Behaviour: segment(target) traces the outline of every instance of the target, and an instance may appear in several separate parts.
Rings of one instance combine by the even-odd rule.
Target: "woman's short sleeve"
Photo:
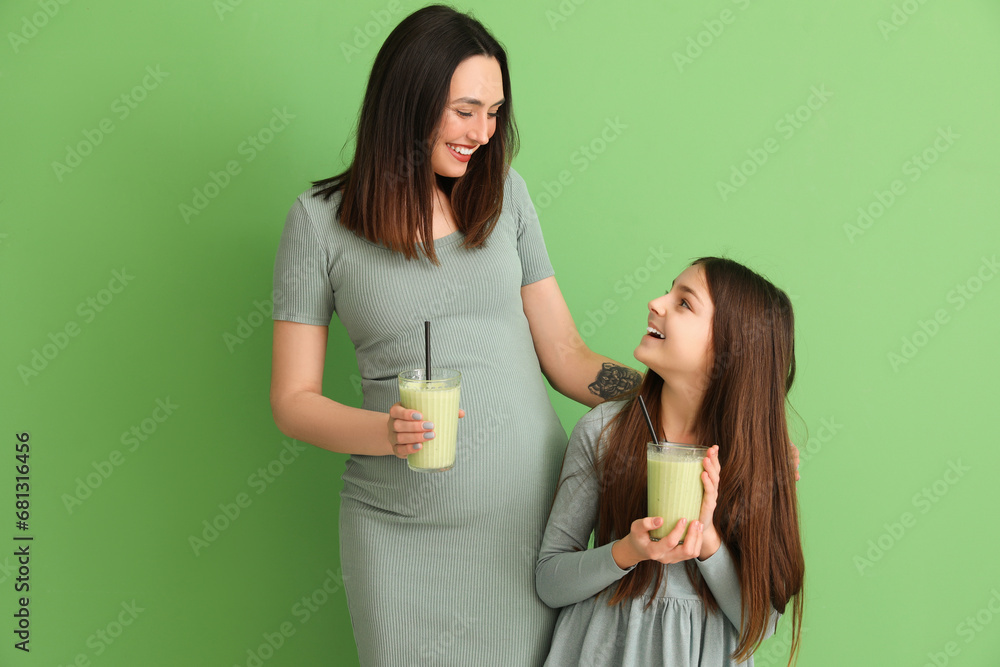
[[[509,189],[506,195],[512,199],[512,209],[518,220],[518,235],[517,246],[522,268],[522,287],[554,275],[554,271],[548,256],[536,211],[530,198],[523,178],[511,169],[509,173]]]
[[[274,306],[272,318],[307,324],[328,326],[335,311],[335,296],[330,282],[327,254],[321,244],[308,212],[300,199],[295,202],[288,215],[279,245],[274,271]]]

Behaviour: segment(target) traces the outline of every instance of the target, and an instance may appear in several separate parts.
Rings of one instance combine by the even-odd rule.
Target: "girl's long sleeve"
[[[599,485],[594,466],[601,431],[611,410],[606,402],[585,415],[575,427],[568,444],[554,502],[543,537],[535,573],[537,594],[545,604],[554,608],[570,605],[593,596],[617,581],[629,571],[618,567],[611,554],[611,543],[591,550],[587,548],[591,534],[596,525]]]

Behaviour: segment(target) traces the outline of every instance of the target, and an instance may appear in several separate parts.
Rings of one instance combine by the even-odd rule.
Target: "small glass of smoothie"
[[[657,542],[675,528],[679,519],[684,518],[688,520],[681,538],[681,543],[691,522],[699,518],[704,491],[701,475],[703,468],[702,461],[707,454],[709,447],[661,442],[647,444],[647,476],[648,496],[647,517],[662,517],[664,524],[650,532],[650,538]]]
[[[407,457],[408,468],[420,472],[442,472],[452,468],[455,461],[459,408],[459,398],[461,374],[456,369],[432,368],[431,379],[427,380],[425,368],[401,372],[398,377],[399,384],[400,402],[404,408],[415,410],[421,414],[423,420],[434,423],[435,438],[422,442],[422,448]]]

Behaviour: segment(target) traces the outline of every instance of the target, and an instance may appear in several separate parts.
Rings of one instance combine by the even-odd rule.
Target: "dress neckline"
[[[456,230],[442,237],[433,240],[433,243],[436,250],[439,247],[445,247],[454,245],[462,240],[464,235],[460,230]]]

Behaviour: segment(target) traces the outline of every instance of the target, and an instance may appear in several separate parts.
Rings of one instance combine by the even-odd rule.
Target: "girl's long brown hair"
[[[342,192],[337,215],[341,224],[362,237],[404,254],[409,260],[418,256],[420,246],[433,263],[437,263],[433,240],[433,188],[436,181],[450,198],[459,230],[465,233],[465,247],[482,247],[502,212],[505,175],[518,147],[518,134],[514,120],[506,51],[476,19],[445,6],[432,5],[408,15],[389,35],[374,60],[358,122],[353,163],[340,175],[313,182],[322,188],[314,194],[328,200],[335,192]],[[502,73],[504,102],[498,109],[496,130],[489,142],[474,153],[462,178],[453,179],[436,176],[431,167],[431,156],[450,90],[451,76],[462,61],[477,54],[497,59]]]
[[[712,366],[695,428],[700,444],[718,444],[721,475],[714,522],[734,561],[742,595],[741,637],[733,658],[744,662],[763,641],[772,607],[782,614],[793,597],[790,665],[797,653],[801,631],[804,560],[800,541],[795,483],[786,418],[786,398],[795,376],[793,312],[787,295],[758,274],[731,260],[708,257],[694,261],[704,269],[711,298],[715,307],[712,325]],[[595,543],[598,547],[628,534],[633,520],[647,516],[645,448],[650,436],[637,397],[642,396],[656,425],[659,421],[662,378],[650,369],[639,388],[605,429],[604,448],[596,463],[601,487]],[[656,561],[643,561],[619,581],[608,602],[613,605],[644,594],[652,582],[655,591],[661,585],[664,568]],[[708,609],[719,609],[709,589],[689,560],[686,570]]]

